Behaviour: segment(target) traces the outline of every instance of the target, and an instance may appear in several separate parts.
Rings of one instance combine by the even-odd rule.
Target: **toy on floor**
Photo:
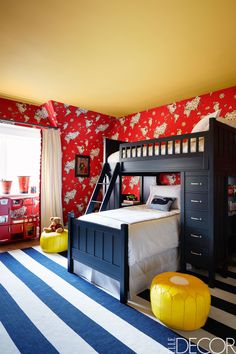
[[[45,227],[44,226],[43,231],[47,233],[53,232],[62,233],[64,230],[63,226],[61,222],[61,218],[59,217],[51,217],[50,219],[51,223],[50,223],[49,227]]]

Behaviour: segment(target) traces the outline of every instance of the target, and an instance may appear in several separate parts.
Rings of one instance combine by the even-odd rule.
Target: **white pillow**
[[[236,128],[236,117],[235,119],[233,118],[229,119],[225,118],[217,118],[217,121],[221,122],[225,124],[234,128]]]
[[[180,209],[180,185],[150,185],[150,194],[146,203],[147,206],[150,206],[151,202],[153,199],[155,195],[161,196],[164,197],[169,197],[176,198],[176,199],[172,205],[172,209]]]
[[[191,132],[194,133],[205,131],[209,130],[209,119],[212,118],[218,118],[221,110],[218,110],[214,112],[209,114],[200,120],[194,127]]]

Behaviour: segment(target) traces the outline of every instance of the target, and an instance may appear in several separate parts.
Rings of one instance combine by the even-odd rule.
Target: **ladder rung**
[[[101,205],[102,201],[92,200],[91,200],[91,202],[96,203],[100,203]]]
[[[96,184],[100,185],[109,185],[111,183],[100,182]]]

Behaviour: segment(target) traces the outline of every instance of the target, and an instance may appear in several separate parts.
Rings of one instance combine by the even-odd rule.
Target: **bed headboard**
[[[150,185],[161,185],[160,180],[160,174],[158,174],[154,176],[143,176],[143,181],[142,185],[143,191],[143,201],[145,204],[149,196],[150,192]],[[178,172],[174,172],[176,173],[164,173],[162,174],[169,175],[178,174]]]
[[[144,176],[143,179],[142,187],[143,191],[143,201],[141,202],[146,203],[147,200],[149,196],[150,192],[150,185],[156,185],[157,176]]]

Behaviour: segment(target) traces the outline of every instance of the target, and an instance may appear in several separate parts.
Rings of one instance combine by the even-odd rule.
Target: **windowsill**
[[[29,197],[37,197],[40,195],[37,193],[20,193],[16,194],[0,194],[0,198],[7,198],[11,197],[9,198]]]

